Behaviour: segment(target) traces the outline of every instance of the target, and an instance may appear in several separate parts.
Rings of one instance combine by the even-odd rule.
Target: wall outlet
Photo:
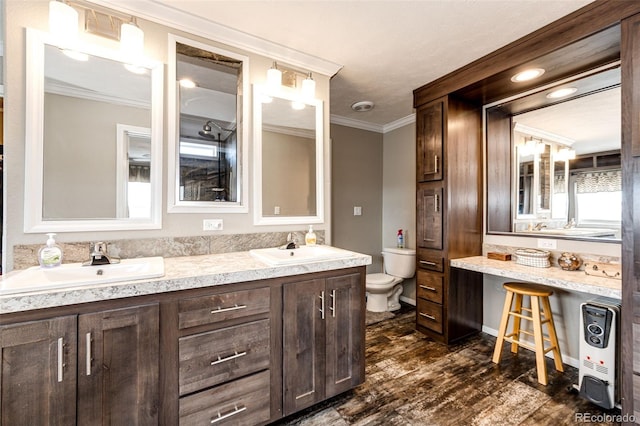
[[[274,206],[274,215],[280,215],[280,206]]]
[[[556,249],[557,247],[557,241],[552,239],[539,239],[538,238],[537,243],[538,248],[551,249]]]
[[[206,231],[219,231],[223,230],[223,220],[221,219],[207,219],[203,220],[203,230]]]
[[[362,207],[360,206],[354,206],[353,216],[361,216],[362,214]]]

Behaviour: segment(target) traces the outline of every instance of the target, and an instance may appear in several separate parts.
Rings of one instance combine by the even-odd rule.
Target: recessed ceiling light
[[[531,80],[539,77],[544,74],[545,70],[540,68],[536,68],[532,69],[529,69],[518,73],[511,77],[511,82],[522,82]]]
[[[545,96],[550,99],[555,99],[565,97],[570,95],[576,92],[578,88],[572,87],[566,87],[568,88],[563,88],[550,92]]]
[[[181,79],[179,81],[180,86],[184,88],[192,88],[196,87],[196,83],[193,81],[189,79],[185,78]]]
[[[364,112],[369,111],[374,108],[374,103],[370,101],[361,101],[353,104],[351,106],[352,109],[357,112]]]

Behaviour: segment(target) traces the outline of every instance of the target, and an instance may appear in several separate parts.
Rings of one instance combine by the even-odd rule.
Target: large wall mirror
[[[74,58],[48,40],[48,34],[29,29],[27,33],[26,96],[25,215],[24,232],[121,230],[132,229],[157,229],[161,228],[162,90],[162,64],[151,62],[133,67],[121,62],[120,51],[91,46],[82,47]]]
[[[516,233],[520,235],[546,236],[556,238],[589,239],[600,241],[621,241],[621,207],[622,199],[620,154],[621,140],[621,108],[620,67],[615,63],[565,81],[485,106],[487,152],[487,163],[496,165],[499,158],[511,158],[510,210],[488,209],[488,233]],[[496,189],[490,183],[499,181],[495,170],[488,166],[488,194]],[[564,94],[553,94],[562,89]]]
[[[276,94],[268,93],[265,88],[254,86],[254,191],[255,225],[278,224],[319,223],[324,222],[323,185],[323,147],[322,102],[318,100],[309,100],[302,102],[285,92]]]
[[[248,106],[244,100],[248,85],[248,57],[176,36],[169,35],[169,136],[169,187],[168,212],[226,212],[230,213],[247,212],[247,167],[243,164],[248,155],[244,139],[247,129],[246,119]]]

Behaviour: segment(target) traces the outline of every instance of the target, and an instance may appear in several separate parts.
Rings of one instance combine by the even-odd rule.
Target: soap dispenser
[[[55,233],[47,233],[48,238],[45,246],[41,247],[38,253],[38,259],[41,266],[46,268],[55,267],[61,265],[62,261],[62,250],[56,243],[55,238],[54,240]]]
[[[316,235],[313,230],[312,225],[309,226],[309,231],[306,233],[305,238],[305,243],[307,246],[311,246],[316,245],[316,241],[317,241]]]

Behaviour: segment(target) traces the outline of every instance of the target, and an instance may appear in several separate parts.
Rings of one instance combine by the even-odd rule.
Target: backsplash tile
[[[107,240],[109,254],[121,258],[132,258],[158,256],[167,257],[175,257],[236,252],[259,248],[273,247],[285,244],[289,232],[264,232],[266,233],[233,234],[206,236],[179,237],[115,240]],[[91,241],[66,243],[57,241],[63,251],[63,263],[76,263],[88,260]],[[14,264],[13,269],[18,270],[38,265],[37,254],[42,244],[14,246]],[[306,230],[302,232],[291,232],[297,244],[304,244],[304,237]],[[318,244],[324,244],[324,230],[316,231]]]

